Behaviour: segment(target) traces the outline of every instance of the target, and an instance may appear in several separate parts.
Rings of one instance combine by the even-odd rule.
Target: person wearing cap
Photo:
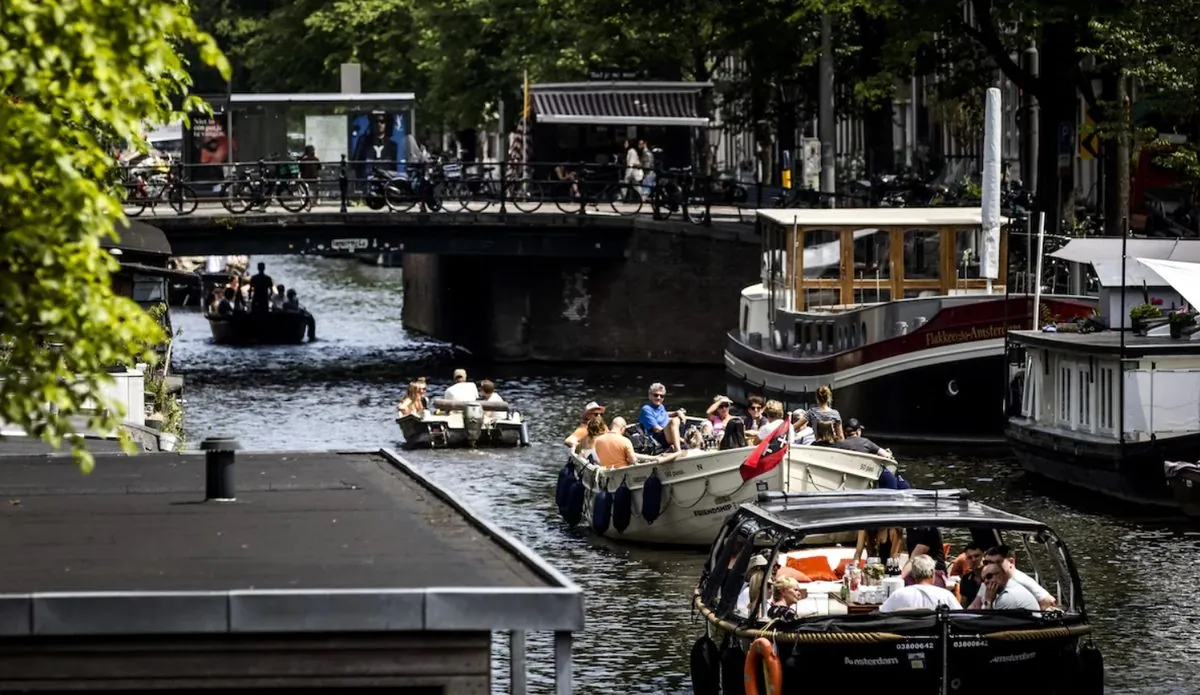
[[[606,408],[594,401],[592,401],[585,405],[581,421],[577,427],[569,436],[565,438],[563,443],[570,448],[574,450],[588,437],[588,424],[591,419],[602,416]]]
[[[862,435],[864,428],[857,418],[850,418],[844,425],[845,438],[837,441],[833,447],[857,452],[880,455],[883,449]]]
[[[460,368],[454,370],[453,375],[454,383],[448,388],[444,394],[444,399],[452,401],[476,401],[479,399],[478,388],[474,382],[467,381],[467,373],[465,369]]]

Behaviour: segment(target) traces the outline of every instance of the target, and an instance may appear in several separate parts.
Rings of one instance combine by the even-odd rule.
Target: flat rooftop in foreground
[[[581,630],[584,606],[579,589],[506,534],[474,516],[454,498],[415,471],[391,451],[375,453],[239,453],[236,460],[236,502],[204,502],[205,460],[202,454],[97,455],[96,471],[84,477],[67,456],[0,456],[0,556],[9,559],[0,575],[0,634],[126,634],[291,631],[427,630]]]

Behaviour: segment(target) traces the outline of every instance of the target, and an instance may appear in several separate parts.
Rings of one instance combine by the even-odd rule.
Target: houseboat
[[[1118,276],[1125,282],[1106,280],[1107,273],[1101,270],[1101,313],[1093,323],[1101,330],[1086,333],[1018,331],[1009,334],[1012,345],[1024,353],[1020,408],[1009,420],[1006,434],[1023,468],[1030,473],[1122,501],[1192,514],[1200,513],[1200,486],[1194,465],[1200,458],[1200,338],[1191,308],[1200,302],[1200,263],[1150,258],[1130,258]],[[1120,259],[1121,239],[1091,239],[1097,269],[1110,265],[1113,248]],[[1178,243],[1181,256],[1200,258],[1200,242],[1180,242],[1161,249],[1140,248],[1169,256]],[[1063,251],[1079,256],[1070,244]]]
[[[1032,296],[1006,294],[1007,269],[1002,262],[990,274],[979,253],[984,244],[981,208],[882,208],[833,210],[819,209],[759,210],[757,214],[764,245],[762,282],[742,289],[737,328],[728,334],[725,355],[729,394],[737,401],[754,394],[782,401],[787,409],[812,406],[819,385],[832,386],[836,407],[870,424],[875,441],[963,444],[1003,444],[1009,376],[1005,356],[1005,331],[1032,326]],[[1094,313],[1094,298],[1047,295],[1042,302],[1042,312],[1064,321]],[[1007,232],[1000,232],[997,258],[1007,258]]]
[[[839,691],[849,684],[872,683],[894,693],[978,694],[1081,695],[1103,692],[1103,665],[1099,650],[1093,644],[1079,573],[1061,538],[1046,524],[978,503],[961,490],[873,490],[850,492],[764,493],[754,502],[744,504],[727,519],[712,545],[692,601],[704,631],[692,648],[691,675],[695,694],[730,692],[796,694]],[[853,544],[838,546],[813,541],[814,536],[879,528],[905,529],[909,548],[936,533],[948,558],[970,542],[988,547],[1006,545],[1016,550],[1023,577],[1009,576],[1007,583],[1033,581],[1056,600],[1053,606],[1042,607],[1028,594],[1028,606],[976,607],[964,588],[905,587],[905,580],[874,558],[847,579],[847,567],[861,564]],[[888,600],[896,591],[914,592],[927,601]]]

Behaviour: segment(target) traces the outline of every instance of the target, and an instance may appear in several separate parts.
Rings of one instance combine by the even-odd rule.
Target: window
[[[1059,371],[1059,383],[1060,405],[1059,420],[1061,424],[1070,424],[1072,413],[1071,407],[1072,385],[1072,369],[1071,364],[1067,363],[1061,365]]]
[[[910,279],[940,279],[940,231],[921,231],[907,231],[904,235],[904,277]]]
[[[981,230],[960,230],[955,232],[955,253],[954,260],[956,277],[960,279],[973,279],[981,277],[981,265],[980,261],[983,249],[983,242],[984,236]]]
[[[804,303],[804,307],[810,310],[815,308],[831,306],[840,304],[840,289],[833,287],[807,287],[802,291]]]
[[[1097,423],[1099,428],[1106,430],[1112,430],[1115,426],[1112,407],[1113,399],[1113,368],[1101,367],[1097,389]]]
[[[1077,411],[1078,418],[1077,423],[1080,427],[1090,428],[1090,391],[1089,374],[1081,368],[1076,375],[1078,380],[1077,393],[1078,402]]]
[[[880,288],[873,287],[866,289],[855,289],[853,292],[853,304],[866,304],[891,301],[891,289],[885,286]]]
[[[746,333],[748,329],[749,307],[748,303],[743,305],[741,324],[741,332]]]
[[[855,279],[862,280],[880,279],[885,280],[890,278],[890,248],[891,236],[889,231],[883,231],[859,230],[854,233],[854,254],[853,275]]]
[[[841,277],[840,261],[841,257],[841,232],[818,230],[803,232],[803,276],[806,281],[810,281],[820,278],[828,280],[835,280]]]

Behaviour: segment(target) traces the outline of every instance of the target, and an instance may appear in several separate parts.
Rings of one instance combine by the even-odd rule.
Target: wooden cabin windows
[[[891,277],[891,232],[886,230],[859,230],[854,233],[853,271],[855,280],[886,280]]]
[[[915,230],[904,233],[904,279],[938,279],[941,275],[942,270],[941,257],[941,232],[937,230]]]

